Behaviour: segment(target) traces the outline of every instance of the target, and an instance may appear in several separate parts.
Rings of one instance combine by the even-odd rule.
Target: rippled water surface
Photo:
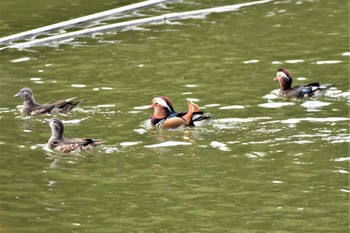
[[[285,0],[243,7],[235,11],[211,14],[190,19],[168,21],[161,24],[137,26],[120,31],[76,38],[67,41],[23,49],[4,49],[0,51],[0,167],[0,232],[349,232],[349,100],[349,2],[344,0]],[[132,1],[18,1],[2,0],[1,4],[0,36],[4,36],[136,2]],[[51,133],[49,127],[43,120],[51,116],[28,117],[21,113],[22,100],[12,98],[22,87],[31,87],[39,103],[77,96],[88,100],[71,113],[57,115],[66,125],[65,137],[92,137],[102,139],[105,144],[94,151],[64,155],[51,151],[45,146]],[[166,95],[172,100],[176,110],[187,110],[186,98],[193,100],[205,111],[215,116],[208,126],[175,130],[159,130],[150,126],[151,110],[146,109],[154,96]],[[124,13],[113,17],[43,34],[39,38],[101,25],[175,12],[180,12],[248,2],[235,0],[206,1],[189,1],[183,0]],[[326,96],[316,99],[290,100],[277,97],[278,83],[274,82],[275,72],[282,67],[290,69],[296,85],[314,82],[335,84]]]

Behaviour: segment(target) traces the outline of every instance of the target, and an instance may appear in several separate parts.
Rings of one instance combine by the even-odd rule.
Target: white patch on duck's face
[[[155,105],[162,105],[160,106],[167,108],[171,113],[172,111],[171,109],[164,99],[160,98],[161,97],[157,97],[153,99],[152,103]]]
[[[58,126],[55,121],[56,120],[51,120],[49,124],[52,130],[58,130]]]
[[[286,75],[287,74],[281,71],[278,71],[276,74],[277,77],[285,78],[289,79],[290,78]]]
[[[282,71],[278,71],[276,74],[276,79],[274,80],[278,80],[281,84],[282,80],[284,84],[286,82],[291,84],[292,83],[292,79],[285,73]]]

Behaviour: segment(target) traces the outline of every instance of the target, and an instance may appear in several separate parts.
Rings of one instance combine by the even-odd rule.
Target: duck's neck
[[[62,140],[64,139],[63,135],[64,129],[60,129],[56,128],[54,129],[52,129],[52,133],[51,138],[58,139],[58,140]]]
[[[153,118],[158,119],[163,119],[167,117],[169,115],[166,109],[164,108],[159,108],[161,109],[156,109],[156,110],[153,115]]]
[[[35,106],[37,106],[38,105],[35,100],[34,97],[35,96],[29,96],[29,95],[25,97],[24,100],[23,104],[25,109],[28,108]]]
[[[291,87],[291,82],[281,81],[280,84],[280,89],[284,91],[289,90]]]
[[[52,132],[52,134],[51,138],[57,139],[58,140],[62,140],[64,138],[63,135],[56,132]]]

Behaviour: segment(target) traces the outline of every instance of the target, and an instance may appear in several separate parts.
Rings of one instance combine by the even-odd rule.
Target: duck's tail
[[[324,96],[327,91],[332,87],[336,85],[330,84],[321,84],[320,86],[320,84],[317,86],[313,86],[312,92],[312,96],[315,97]]]
[[[191,121],[191,125],[196,126],[203,126],[208,124],[211,119],[212,117],[213,119],[213,115],[208,114],[203,112],[195,112],[192,117]]]
[[[71,102],[67,102],[68,108],[67,110],[70,111],[71,109],[84,102],[88,100],[84,99],[81,99],[83,100],[79,100],[74,102],[70,101]]]

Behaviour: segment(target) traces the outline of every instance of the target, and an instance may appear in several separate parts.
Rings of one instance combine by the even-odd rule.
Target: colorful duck
[[[276,74],[274,81],[279,81],[280,86],[279,95],[288,98],[299,97],[303,98],[304,97],[315,97],[324,95],[329,88],[333,86],[334,85],[327,84],[321,85],[318,83],[313,83],[307,84],[300,86],[291,87],[293,81],[291,75],[287,69],[279,69]]]
[[[183,126],[195,126],[202,125],[208,121],[212,116],[206,114],[202,111],[200,111],[199,106],[192,102],[193,101],[188,101],[188,112],[175,112],[170,99],[164,95],[159,97],[155,97],[152,101],[151,109],[154,109],[154,113],[151,119],[151,123],[156,126],[160,128],[171,129],[177,128]]]
[[[23,107],[22,111],[28,114],[33,116],[40,115],[48,113],[54,114],[61,113],[65,113],[70,111],[79,104],[85,101],[86,100],[81,100],[74,102],[71,101],[76,98],[76,97],[64,100],[60,100],[58,101],[45,104],[42,104],[36,103],[32,90],[29,88],[25,87],[20,90],[16,95],[14,95],[15,98],[20,97],[24,98],[23,99]]]
[[[65,153],[68,153],[74,151],[83,151],[91,149],[103,143],[101,141],[97,141],[93,139],[84,138],[80,138],[68,139],[63,136],[64,130],[64,126],[61,120],[57,119],[58,118],[54,118],[49,120],[48,119],[44,120],[50,125],[52,131],[52,135],[48,141],[48,145],[50,149]]]

